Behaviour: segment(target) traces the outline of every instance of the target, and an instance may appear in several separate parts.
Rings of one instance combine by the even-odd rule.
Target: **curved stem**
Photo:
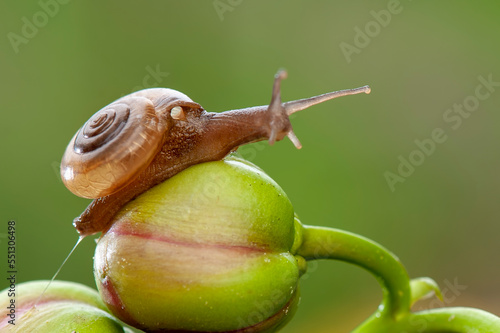
[[[399,321],[389,326],[381,325],[378,323],[373,322],[374,325],[366,325],[360,332],[373,333],[377,332],[396,333],[404,332],[409,333],[438,332],[461,333],[495,333],[500,332],[500,318],[492,314],[485,311],[473,308],[457,307],[444,308],[422,311],[410,314]]]
[[[384,296],[380,307],[374,314],[351,333],[413,333],[436,332],[463,333],[500,333],[500,318],[483,310],[459,307],[434,309],[412,313],[410,309],[412,298],[417,299],[431,291],[436,292],[439,296],[439,289],[433,280],[426,278],[414,279],[411,283],[405,269],[396,256],[380,245],[368,239],[358,235],[337,229],[308,226],[303,226],[297,221],[300,230],[295,254],[303,257],[307,260],[324,259],[335,259],[355,264],[369,271],[377,278],[383,289]]]
[[[500,318],[492,314],[485,311],[473,308],[444,308],[418,312],[411,315],[398,326],[403,329],[409,332],[420,332],[424,329],[429,332],[438,331],[445,331],[461,333],[493,333],[500,332]],[[417,322],[421,329],[415,329]]]
[[[303,226],[303,233],[302,242],[296,253],[308,260],[321,259],[335,259],[355,264],[370,271],[377,279],[383,288],[383,301],[379,309],[372,317],[392,321],[396,320],[410,313],[411,294],[409,277],[405,269],[397,257],[382,246],[368,239],[358,235],[337,229],[309,226]]]

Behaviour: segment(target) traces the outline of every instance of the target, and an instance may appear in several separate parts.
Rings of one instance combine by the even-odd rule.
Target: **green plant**
[[[300,275],[306,271],[308,261],[320,259],[341,260],[364,268],[375,276],[383,288],[383,300],[377,311],[353,332],[500,332],[500,318],[480,310],[469,308],[447,308],[416,312],[409,311],[411,304],[430,292],[440,293],[435,283],[427,278],[410,280],[403,266],[396,257],[382,246],[364,237],[341,230],[303,225],[294,214],[293,207],[283,190],[259,168],[244,160],[231,156],[222,161],[203,163],[191,167],[144,193],[124,207],[116,217],[111,228],[103,234],[96,248],[95,263],[95,278],[102,298],[110,311],[120,319],[147,332],[275,332],[290,320],[297,306]],[[73,284],[61,289],[56,282],[35,309],[19,314],[17,321],[32,325],[25,315],[38,312],[53,325],[75,325],[76,314],[62,317],[52,301],[54,293],[73,301],[80,287]],[[120,331],[112,317],[103,311],[102,303],[92,296],[77,297],[80,303],[91,303],[85,309],[91,317],[97,315],[109,328],[100,328],[100,332]],[[28,298],[17,301],[25,309],[29,309],[43,290],[38,282]],[[4,290],[0,302],[4,310],[9,303]],[[4,319],[3,328],[8,326]]]
[[[354,332],[470,332],[471,326],[482,332],[500,332],[500,319],[481,310],[466,308],[451,308],[412,313],[409,308],[415,301],[433,291],[439,295],[439,289],[433,281],[427,278],[410,280],[403,266],[396,257],[382,246],[364,237],[341,230],[302,225],[294,214],[292,205],[283,190],[259,168],[239,158],[230,157],[222,161],[201,164],[191,167],[145,193],[122,209],[110,230],[105,233],[96,248],[95,265],[96,282],[105,302],[115,315],[126,322],[147,331],[168,330],[215,332],[237,331],[272,332],[289,320],[295,309],[300,275],[307,269],[307,261],[321,259],[341,260],[364,268],[375,276],[384,290],[382,303],[376,313]]]
[[[53,281],[41,299],[40,297],[50,281],[33,281],[17,285],[14,291],[4,290],[0,293],[0,332],[28,332],[44,333],[67,332],[89,333],[94,332],[117,333],[130,332],[118,320],[108,313],[106,308],[96,291],[88,287],[73,282]]]
[[[123,206],[126,200],[112,206],[118,210],[106,215],[106,221],[78,229],[81,234],[103,231],[102,236],[97,244],[94,263],[94,275],[102,300],[112,314],[127,324],[147,332],[276,332],[290,320],[298,306],[300,277],[307,269],[308,261],[322,259],[341,260],[361,267],[376,276],[383,290],[383,299],[377,311],[353,332],[500,332],[500,317],[474,308],[448,308],[411,312],[411,304],[433,291],[440,297],[439,287],[429,278],[410,279],[404,267],[392,253],[380,245],[359,235],[336,229],[303,225],[295,214],[292,204],[280,186],[255,165],[231,154],[221,161],[187,163],[175,174],[157,185],[150,183],[140,190],[127,188],[127,192],[142,193]],[[39,332],[60,330],[118,332],[126,330],[109,314],[93,292],[74,284],[55,282],[41,298],[43,282],[21,285],[28,293],[18,300],[18,320],[24,324],[16,327],[8,321],[10,296],[7,289],[2,292],[0,303],[7,319],[0,322],[0,327],[10,331]],[[303,107],[302,101],[292,102],[292,111],[286,109],[279,96],[279,81],[284,75],[277,75],[269,115],[259,118],[270,120],[278,112],[281,118]],[[270,130],[261,135],[273,141],[291,133],[291,127],[285,124],[278,137],[272,125],[268,128],[258,120],[256,125]],[[183,119],[172,105],[168,112],[175,112],[175,118]],[[99,115],[95,121],[98,125],[104,121]],[[369,92],[369,87],[354,92]],[[267,112],[267,107],[259,107],[260,112]],[[298,140],[292,135],[291,139],[297,146]],[[70,311],[78,305],[78,312]]]

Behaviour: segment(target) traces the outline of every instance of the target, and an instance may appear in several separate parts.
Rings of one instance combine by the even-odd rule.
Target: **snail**
[[[114,216],[122,206],[142,193],[192,165],[204,162],[220,160],[241,145],[267,139],[271,145],[287,136],[298,149],[302,145],[294,133],[288,117],[293,113],[336,97],[371,92],[368,86],[332,92],[305,99],[281,103],[280,83],[288,74],[280,70],[275,76],[271,101],[269,105],[239,109],[217,113],[205,111],[200,105],[181,92],[166,88],[153,88],[141,90],[120,98],[97,112],[78,130],[65,150],[61,163],[61,177],[66,187],[75,194],[81,197],[94,199],[82,214],[74,220],[73,224],[82,237],[107,230]]]

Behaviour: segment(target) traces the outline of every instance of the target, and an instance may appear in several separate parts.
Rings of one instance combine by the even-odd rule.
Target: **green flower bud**
[[[120,319],[135,327],[150,331],[165,331],[222,332],[232,331],[245,332],[274,332],[291,318],[298,303],[298,279],[305,269],[305,259],[294,255],[296,230],[293,207],[283,190],[260,169],[246,161],[230,158],[226,160],[195,165],[144,193],[124,207],[116,217],[112,226],[100,239],[95,252],[94,272],[98,288],[106,305]]]
[[[19,284],[13,287],[2,290],[0,294],[0,332],[21,332],[25,333],[34,332],[39,333],[72,332],[84,333],[88,332],[115,333],[130,332],[122,327],[115,318],[108,313],[97,292],[90,288],[76,283],[59,281],[53,281],[40,300],[40,296],[47,285],[49,281],[35,281]]]

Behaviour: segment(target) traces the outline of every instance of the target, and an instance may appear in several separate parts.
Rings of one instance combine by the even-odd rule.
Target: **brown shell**
[[[143,90],[121,98],[100,110],[91,117],[74,136],[67,148],[61,161],[61,177],[67,188],[76,195],[86,198],[99,198],[114,193],[134,180],[151,162],[160,149],[171,120],[168,113],[173,107],[181,105],[199,105],[193,102],[186,95],[171,89],[158,88]]]

